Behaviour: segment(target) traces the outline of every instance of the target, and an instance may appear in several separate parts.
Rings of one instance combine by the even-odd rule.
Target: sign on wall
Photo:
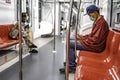
[[[11,4],[11,0],[6,0],[6,4],[7,3]]]
[[[0,0],[0,3],[4,4],[5,3],[11,4],[11,1],[13,0]]]

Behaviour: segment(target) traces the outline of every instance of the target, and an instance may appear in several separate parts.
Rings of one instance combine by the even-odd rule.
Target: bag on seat
[[[19,39],[18,38],[18,36],[19,32],[17,28],[12,28],[9,33],[9,38],[15,40]]]

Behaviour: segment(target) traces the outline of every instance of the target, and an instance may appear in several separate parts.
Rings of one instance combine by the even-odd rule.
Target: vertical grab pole
[[[56,41],[55,37],[56,33],[56,0],[54,0],[54,44],[53,49],[53,53],[56,53]]]
[[[113,20],[112,14],[113,16],[113,0],[111,0],[110,3],[111,6],[110,9],[111,7],[110,12],[110,27],[113,27],[113,23],[111,22],[113,22],[112,18]]]
[[[17,16],[18,14],[18,20],[19,24],[18,22],[19,32],[19,80],[23,80],[23,76],[22,67],[22,52],[23,54],[22,49],[22,33],[21,22],[22,8],[22,0],[17,0],[19,1],[18,4],[19,2],[18,12]]]
[[[78,27],[80,22],[79,15],[80,17],[80,12],[81,0],[77,0],[79,1],[78,11],[77,14],[77,18],[75,28],[75,54],[77,57],[77,50],[76,52],[77,44],[77,35]]]
[[[67,36],[66,43],[67,41],[66,50],[67,48],[66,53],[66,71],[65,76],[66,74],[66,80],[70,79],[69,78],[69,69],[70,55],[70,33],[71,29],[70,31],[71,24],[72,14],[73,10],[72,12],[73,4],[74,0],[71,0],[70,3],[70,8],[69,13],[70,11],[69,18],[69,23],[67,32]]]

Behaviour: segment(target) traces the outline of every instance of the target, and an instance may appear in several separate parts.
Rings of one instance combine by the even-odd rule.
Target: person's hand
[[[79,40],[82,39],[83,36],[81,35],[77,35],[77,39]]]

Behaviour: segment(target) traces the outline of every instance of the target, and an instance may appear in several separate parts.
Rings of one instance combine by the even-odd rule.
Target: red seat
[[[86,64],[90,66],[98,67],[101,66],[101,68],[105,68],[103,69],[111,67],[110,66],[111,65],[112,66],[111,62],[112,63],[116,62],[115,61],[114,57],[115,58],[114,56],[118,55],[117,54],[118,49],[120,41],[120,34],[116,34],[118,33],[114,34],[113,39],[111,43],[111,45],[108,45],[112,47],[108,50],[107,49],[109,48],[107,48],[102,52],[99,54],[104,54],[102,53],[107,54],[102,56],[104,57],[98,57],[100,56],[96,57],[98,56],[93,57],[95,56],[91,57],[93,56],[90,57],[86,56],[88,57],[84,56],[81,56],[80,54],[78,61],[78,65],[81,64]],[[108,66],[106,66],[105,67],[106,63],[111,63],[106,65],[110,65]],[[96,64],[94,65],[93,66],[94,63]],[[94,62],[98,62],[96,63]]]
[[[15,45],[19,43],[19,40],[13,40],[9,39],[9,35],[8,37],[9,32],[14,26],[14,24],[9,24],[7,25],[0,25],[0,50],[4,48],[9,47]]]
[[[117,56],[119,55],[117,54],[120,54],[118,50],[120,49],[119,47],[120,45],[120,33],[118,33],[114,32],[113,40],[111,36],[110,38],[110,35],[111,31],[108,36],[107,40],[106,44],[107,43],[105,50],[99,54],[97,53],[95,53],[84,51],[85,54],[89,53],[89,57],[87,54],[86,56],[84,55],[81,56],[81,51],[80,53],[77,64],[76,75],[76,80],[98,80],[97,78],[99,77],[95,77],[95,75],[93,74],[95,74],[100,77],[103,78],[99,80],[114,80],[115,77],[115,80],[117,80],[119,77],[120,79],[119,75],[118,71],[119,71],[117,62],[118,62]],[[113,36],[113,33],[112,34]],[[112,41],[109,41],[110,40]],[[108,44],[109,43],[111,44]],[[88,53],[85,53],[86,52]]]
[[[75,80],[114,80],[114,78],[110,75],[112,74],[107,74],[103,71],[98,71],[98,69],[87,66],[83,65],[79,65],[78,67],[77,65],[75,76]],[[100,68],[100,67],[99,66],[99,68]]]

